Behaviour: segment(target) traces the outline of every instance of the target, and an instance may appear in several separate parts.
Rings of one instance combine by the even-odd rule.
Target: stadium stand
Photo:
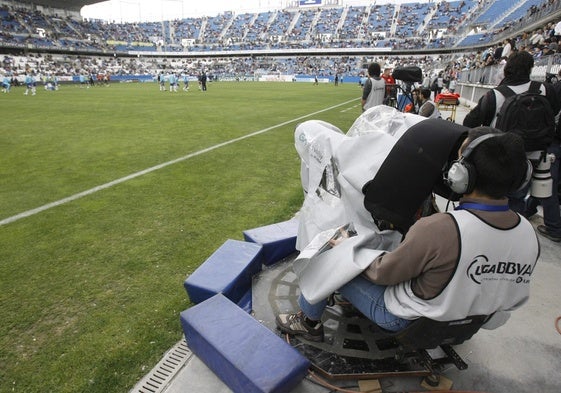
[[[462,70],[482,68],[490,64],[481,57],[489,47],[497,47],[507,38],[513,38],[515,45],[525,45],[539,60],[546,46],[556,48],[559,37],[552,34],[552,25],[561,20],[561,2],[551,0],[491,1],[459,0],[452,1],[375,4],[368,6],[333,6],[298,8],[237,14],[231,10],[212,16],[156,22],[130,23],[111,23],[95,20],[83,20],[76,11],[53,9],[20,2],[0,1],[0,47],[5,56],[0,72],[18,77],[31,68],[39,74],[51,74],[69,78],[81,74],[110,73],[116,81],[131,78],[148,80],[170,64],[165,61],[168,57],[182,59],[173,63],[173,72],[196,74],[204,66],[214,78],[250,79],[267,73],[324,75],[332,77],[336,74],[358,77],[364,74],[364,64],[376,57],[382,62],[396,65],[414,63],[421,65],[428,74],[443,68],[450,75]],[[529,45],[528,40],[539,29],[547,33],[538,44]],[[33,57],[43,60],[35,67],[28,60]],[[306,59],[300,58],[304,49]]]
[[[452,77],[461,83],[485,86],[495,84],[504,60],[499,51],[507,38],[517,50],[530,50],[536,61],[532,79],[544,80],[561,69],[560,35],[555,33],[554,25],[561,22],[561,0],[479,1],[472,0],[378,4],[367,6],[332,6],[237,14],[230,10],[214,16],[139,23],[112,23],[95,20],[83,20],[76,11],[55,9],[19,2],[0,0],[0,77],[10,76],[15,87],[30,70],[44,83],[56,75],[61,82],[72,83],[83,75],[98,81],[110,76],[112,81],[152,81],[161,72],[193,76],[205,69],[213,80],[254,80],[266,75],[322,76],[331,81],[338,74],[348,81],[357,82],[365,73],[365,65],[374,60],[393,67],[414,64],[422,68],[428,82],[439,72],[448,82]],[[245,274],[247,266],[253,274],[252,258],[245,258],[237,270],[232,269],[220,288],[208,286],[194,275],[185,287],[197,291],[210,299],[220,292],[227,292],[239,304],[246,304],[251,275]],[[200,340],[220,344],[213,358],[224,359],[226,354],[234,354],[232,362],[223,362],[233,369],[245,359],[254,359],[254,353],[239,353],[248,346],[222,345],[220,334],[201,335]],[[219,307],[230,312],[232,317],[275,346],[279,345],[254,321],[221,299]],[[267,246],[278,242],[279,238],[270,239],[270,229],[257,228],[244,233],[245,238],[261,245],[270,262],[285,255],[271,256]],[[297,359],[284,374],[272,365],[279,380],[298,380],[308,364]],[[207,333],[204,328],[194,326],[190,311],[182,316],[186,331]],[[294,252],[292,232],[280,239],[286,244],[282,251]],[[227,251],[247,249],[236,242],[223,246]],[[208,299],[201,299],[202,315],[207,316]],[[222,262],[216,255],[205,267],[210,268]],[[189,343],[205,354],[207,346]],[[248,378],[253,385],[255,378]]]

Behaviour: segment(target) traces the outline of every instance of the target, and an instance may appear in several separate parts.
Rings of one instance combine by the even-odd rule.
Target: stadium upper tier
[[[398,50],[425,49],[436,49],[484,45],[497,39],[498,35],[512,28],[514,33],[531,20],[530,16],[553,7],[556,2],[546,0],[492,1],[460,0],[462,1],[397,4],[374,4],[369,6],[321,7],[279,10],[256,13],[238,14],[228,11],[215,16],[146,23],[110,23],[93,20],[82,20],[77,13],[30,6],[0,6],[0,47],[6,47],[56,51],[134,53],[164,53],[175,52],[206,53],[210,52],[328,48],[362,48]]]

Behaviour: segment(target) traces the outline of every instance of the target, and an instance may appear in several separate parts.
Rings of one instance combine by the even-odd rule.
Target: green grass
[[[190,306],[182,281],[227,239],[243,239],[243,230],[290,219],[303,203],[299,177],[300,161],[294,147],[293,134],[296,123],[309,119],[323,119],[346,131],[361,112],[357,102],[361,91],[355,84],[338,86],[289,83],[212,83],[204,94],[192,86],[190,92],[159,92],[156,84],[122,84],[103,88],[81,89],[76,86],[64,86],[57,92],[38,91],[36,96],[24,96],[22,87],[0,96],[4,121],[0,124],[0,220],[13,216],[137,172],[269,127],[283,125],[179,162],[43,212],[0,226],[0,392],[124,392],[132,388],[161,358],[182,336],[178,313]]]

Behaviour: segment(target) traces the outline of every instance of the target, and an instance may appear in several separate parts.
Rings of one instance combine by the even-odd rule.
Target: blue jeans
[[[400,318],[389,312],[385,306],[384,297],[385,286],[378,285],[361,276],[360,275],[339,289],[339,292],[364,315],[382,328],[394,332],[402,330],[413,321]],[[327,305],[327,299],[313,305],[307,302],[304,297],[300,295],[298,302],[301,309],[306,316],[313,320],[320,320],[325,308]]]
[[[555,161],[551,164],[552,190],[552,195],[547,198],[537,198],[530,196],[527,201],[526,212],[533,212],[537,208],[538,204],[542,204],[543,211],[544,223],[549,233],[561,236],[561,214],[559,205],[558,194],[559,175],[561,155],[561,146],[558,141],[547,148],[547,152],[555,155],[556,157]]]

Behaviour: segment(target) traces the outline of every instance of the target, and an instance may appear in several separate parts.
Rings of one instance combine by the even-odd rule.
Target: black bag
[[[553,111],[549,102],[546,96],[540,94],[540,83],[532,81],[528,91],[517,95],[512,89],[505,85],[496,88],[506,99],[498,113],[495,127],[503,131],[516,133],[522,137],[524,141],[526,151],[544,150],[553,142],[555,135],[555,123]]]

